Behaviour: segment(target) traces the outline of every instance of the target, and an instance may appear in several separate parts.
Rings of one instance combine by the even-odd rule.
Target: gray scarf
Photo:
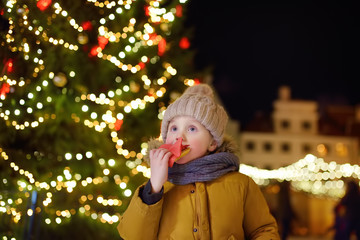
[[[169,168],[168,173],[168,179],[171,183],[179,185],[185,185],[190,183],[210,181],[216,179],[225,174],[229,172],[238,171],[239,169],[239,159],[235,154],[227,152],[221,152],[204,156],[204,157],[191,161],[185,164],[174,164],[172,168]]]

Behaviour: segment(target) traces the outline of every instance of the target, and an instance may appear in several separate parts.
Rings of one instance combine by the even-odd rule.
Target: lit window
[[[343,143],[337,143],[336,146],[336,154],[341,157],[347,157],[348,155],[348,150],[347,146]]]
[[[323,144],[319,144],[318,146],[317,144],[317,152],[321,155],[319,156],[324,156],[328,154],[329,150],[329,147],[327,145]]]

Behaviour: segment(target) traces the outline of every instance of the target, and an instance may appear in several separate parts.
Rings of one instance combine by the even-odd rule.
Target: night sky
[[[258,1],[238,2],[237,6],[231,5],[229,1],[199,0],[189,1],[188,10],[188,25],[195,28],[194,38],[192,47],[196,52],[195,63],[198,71],[213,66],[214,84],[231,117],[240,121],[244,127],[257,111],[271,112],[272,108],[272,103],[277,97],[277,90],[280,85],[287,85],[292,88],[292,98],[299,99],[316,100],[324,104],[349,104],[354,105],[360,102],[360,73],[359,61],[360,27],[359,20],[360,8],[355,1],[336,3],[332,1],[314,1],[310,3],[303,1],[288,3],[262,3]],[[226,4],[221,7],[220,3]]]

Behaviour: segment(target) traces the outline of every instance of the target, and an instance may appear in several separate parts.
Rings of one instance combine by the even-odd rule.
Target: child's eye
[[[195,132],[196,131],[196,127],[192,126],[191,127],[190,126],[188,130],[190,131],[188,132]]]
[[[170,126],[170,132],[173,132],[177,130],[177,127],[176,126],[172,126],[171,128]]]

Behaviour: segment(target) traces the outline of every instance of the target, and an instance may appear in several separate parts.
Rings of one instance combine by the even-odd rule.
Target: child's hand
[[[163,184],[167,181],[168,175],[168,166],[169,158],[170,158],[172,154],[169,150],[163,148],[159,148],[157,149],[152,149],[150,152],[150,158],[151,176],[150,180],[152,188],[152,192],[157,193],[161,191]]]

